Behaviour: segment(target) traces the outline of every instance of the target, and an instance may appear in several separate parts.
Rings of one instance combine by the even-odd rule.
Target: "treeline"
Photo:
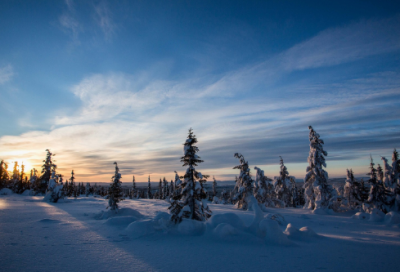
[[[255,203],[262,209],[273,207],[283,208],[288,207],[300,207],[317,211],[338,211],[357,210],[371,213],[375,209],[386,213],[392,210],[400,210],[400,182],[399,178],[400,162],[396,148],[393,152],[391,166],[386,158],[382,156],[383,168],[379,165],[376,169],[371,157],[369,178],[366,182],[356,180],[352,170],[347,170],[347,177],[345,185],[334,189],[328,182],[325,158],[328,154],[324,149],[324,142],[316,131],[310,125],[309,132],[310,149],[303,187],[296,186],[296,178],[290,175],[281,156],[279,175],[269,179],[261,168],[255,167],[255,180],[251,174],[250,167],[242,154],[234,153],[240,164],[232,168],[240,171],[232,191],[223,190],[218,196],[216,180],[213,176],[212,190],[208,191],[203,186],[210,177],[196,171],[195,167],[202,161],[198,155],[197,139],[190,128],[188,137],[184,144],[184,156],[180,158],[183,165],[188,167],[185,174],[181,176],[175,171],[175,180],[160,179],[157,188],[152,188],[149,175],[147,189],[137,189],[134,175],[131,188],[125,190],[121,186],[121,176],[117,163],[115,163],[115,173],[108,188],[75,182],[74,171],[71,172],[71,177],[64,182],[64,177],[56,172],[57,166],[51,158],[56,155],[47,150],[46,158],[43,163],[40,175],[36,169],[32,169],[29,178],[24,173],[24,165],[19,172],[17,162],[14,163],[13,171],[8,171],[8,165],[1,160],[0,175],[0,189],[7,188],[16,193],[22,193],[26,190],[31,190],[32,194],[43,194],[48,201],[55,202],[64,197],[76,197],[82,195],[108,197],[110,209],[118,209],[118,203],[125,198],[136,199],[144,198],[166,200],[171,203],[170,209],[173,221],[179,222],[184,218],[203,220],[207,219],[211,213],[206,202],[211,202],[215,204],[234,204],[240,209],[250,209]]]

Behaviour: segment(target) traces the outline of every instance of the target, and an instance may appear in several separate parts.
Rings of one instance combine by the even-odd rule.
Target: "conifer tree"
[[[202,175],[201,172],[196,171],[195,166],[204,161],[196,154],[199,150],[195,144],[197,143],[197,139],[191,128],[189,130],[188,136],[184,144],[184,156],[180,158],[184,166],[188,166],[182,183],[176,185],[180,190],[178,194],[174,197],[170,207],[169,208],[171,215],[171,221],[178,223],[184,218],[201,221],[205,221],[211,216],[211,212],[207,204],[206,199],[207,196],[206,191],[203,187],[203,183],[205,183],[209,175]]]
[[[360,184],[355,180],[353,170],[351,169],[347,169],[347,176],[344,187],[344,191],[343,195],[344,201],[343,201],[346,207],[350,209],[353,209],[359,206],[362,198],[360,194]]]
[[[213,177],[213,188],[212,186],[213,192],[213,196],[211,197],[215,197],[217,194],[217,182],[214,176]]]
[[[9,177],[8,179],[7,164],[2,160],[1,159],[0,166],[0,189],[6,187]]]
[[[320,137],[320,136],[310,125],[309,128],[310,132],[309,134],[310,148],[308,160],[309,165],[306,169],[307,173],[304,180],[305,198],[305,202],[304,208],[309,209],[321,209],[328,208],[331,199],[334,195],[335,191],[328,183],[328,173],[322,168],[326,168],[325,157],[329,154],[323,149],[324,141]]]
[[[161,177],[159,181],[158,192],[157,199],[162,199],[162,182]]]
[[[182,181],[181,182],[180,177],[177,173],[177,171],[174,171],[175,173],[174,189],[174,193],[173,197],[175,197],[179,194],[180,194],[181,187]]]
[[[238,153],[234,153],[234,157],[239,159],[240,163],[240,165],[234,167],[233,169],[239,169],[240,173],[238,179],[238,185],[237,192],[234,196],[233,199],[234,201],[238,201],[237,205],[238,209],[242,209],[246,210],[250,208],[249,201],[250,203],[252,196],[253,198],[253,190],[254,186],[253,181],[250,175],[250,169],[247,162],[242,154]]]
[[[290,180],[294,177],[290,177],[286,167],[284,164],[282,157],[280,157],[280,174],[278,177],[274,177],[274,182],[275,192],[278,199],[282,201],[284,205],[282,208],[286,206],[290,206],[292,201],[291,200],[291,192],[289,188],[291,183]]]
[[[267,207],[275,207],[275,203],[280,204],[275,200],[277,199],[272,199],[271,194],[269,179],[264,175],[264,171],[257,167],[253,167],[256,171],[256,178],[255,183],[257,184],[257,188],[254,194],[255,198],[257,199],[258,203],[266,206]]]
[[[109,201],[108,204],[108,208],[110,208],[110,210],[115,210],[117,213],[118,209],[118,203],[123,200],[121,183],[121,174],[119,173],[119,169],[117,163],[118,162],[114,162],[115,166],[115,173],[113,177],[112,176],[112,181],[109,187],[108,192],[108,197]]]
[[[86,184],[85,193],[86,197],[88,197],[91,191],[91,188],[90,183],[88,183]]]
[[[167,199],[169,195],[169,192],[168,183],[167,181],[164,176],[163,181],[163,199]]]
[[[152,194],[152,190],[150,180],[150,175],[148,178],[147,196],[147,199],[151,199],[153,198]]]
[[[46,149],[47,152],[46,159],[42,161],[45,163],[42,165],[42,174],[40,178],[37,190],[40,192],[38,193],[45,193],[48,186],[48,183],[51,177],[52,173],[52,171],[56,169],[57,166],[53,163],[52,158],[52,156],[55,156],[55,154],[51,153],[49,149]]]
[[[175,188],[173,180],[171,180],[169,188],[169,194],[170,198],[174,196],[175,190]]]
[[[59,199],[63,197],[62,191],[63,187],[63,185],[62,183],[58,183],[57,178],[56,172],[54,168],[52,170],[51,178],[49,179],[48,186],[44,200],[47,201],[56,203]]]
[[[386,202],[389,194],[389,190],[385,189],[381,180],[378,180],[383,177],[382,170],[379,165],[379,171],[375,169],[372,157],[371,156],[370,167],[370,171],[368,174],[370,177],[369,181],[370,185],[370,189],[368,198],[366,202],[363,206],[364,210],[370,213],[374,208],[380,210],[386,214],[389,210],[390,203]]]
[[[133,176],[132,183],[132,191],[131,198],[137,198],[137,192],[135,180],[135,176]]]
[[[74,181],[75,179],[74,174],[74,170],[72,170],[70,180],[67,196],[71,197],[72,195],[76,196],[75,184]]]

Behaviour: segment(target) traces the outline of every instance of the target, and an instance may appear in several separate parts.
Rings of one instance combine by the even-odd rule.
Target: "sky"
[[[204,161],[196,170],[222,181],[233,180],[238,170],[231,169],[239,163],[233,155],[237,152],[243,154],[251,168],[258,165],[269,178],[279,174],[279,155],[283,158],[290,174],[299,179],[304,178],[309,150],[308,126],[312,125],[325,142],[327,169],[330,177],[344,177],[348,168],[352,168],[357,176],[366,176],[371,155],[376,163],[381,163],[381,156],[391,157],[393,148],[400,148],[400,1],[126,1],[16,1],[2,0],[0,6],[0,158],[10,164],[15,161],[26,164],[25,170],[40,169],[48,148],[54,153],[59,172],[68,178],[73,168],[78,182],[109,182],[114,172],[114,161],[118,162],[124,182],[131,182],[133,174],[138,182],[146,182],[149,175],[154,183],[163,177],[174,179],[174,170],[181,174],[185,171],[180,160],[189,128],[193,128],[198,139],[199,155]]]

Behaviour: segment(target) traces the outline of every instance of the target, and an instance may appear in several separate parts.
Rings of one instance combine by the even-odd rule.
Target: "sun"
[[[27,176],[29,174],[31,169],[33,169],[33,167],[30,161],[29,160],[15,159],[11,159],[7,161],[8,167],[8,171],[13,171],[14,163],[17,162],[18,162],[18,168],[17,166],[18,171],[21,171],[21,166],[24,165],[24,172]]]

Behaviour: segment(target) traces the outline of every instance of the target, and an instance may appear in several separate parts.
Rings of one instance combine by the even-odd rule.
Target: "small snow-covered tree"
[[[109,187],[108,192],[108,200],[109,198],[108,207],[106,207],[111,209],[109,210],[115,210],[117,213],[118,209],[118,203],[123,200],[122,189],[121,184],[122,186],[121,178],[121,174],[119,173],[119,169],[117,163],[118,162],[114,162],[115,166],[115,173],[113,177],[112,178],[112,182]]]
[[[238,209],[242,209],[246,210],[250,208],[250,202],[252,201],[254,184],[252,179],[250,175],[250,169],[248,163],[245,159],[243,155],[239,153],[234,153],[234,157],[239,159],[240,165],[234,167],[233,169],[239,169],[240,173],[238,179],[238,190],[233,199],[234,201],[238,201],[237,205]]]
[[[323,209],[328,208],[330,203],[330,199],[335,195],[335,190],[328,183],[328,173],[322,168],[326,168],[325,156],[327,156],[327,152],[323,149],[324,141],[320,139],[320,135],[309,125],[309,134],[310,148],[308,160],[309,165],[306,169],[307,173],[304,180],[305,198],[305,202],[304,208],[309,209]]]
[[[175,188],[173,180],[171,180],[169,188],[169,195],[170,197],[174,196],[175,190]]]
[[[88,183],[86,184],[85,193],[86,197],[88,197],[91,192],[91,188],[90,183]]]
[[[53,169],[52,172],[51,177],[49,180],[48,186],[45,197],[44,196],[44,201],[47,201],[55,203],[61,198],[63,198],[63,185],[62,183],[58,183],[58,178],[56,174],[55,169]]]
[[[391,177],[392,183],[394,188],[393,192],[395,197],[394,210],[396,211],[400,211],[400,161],[398,153],[395,148],[392,155],[392,165],[391,170],[392,168]]]
[[[360,192],[359,184],[358,183],[355,179],[354,174],[352,169],[347,169],[347,176],[344,187],[343,198],[344,199],[343,204],[344,204],[346,208],[353,209],[359,206],[360,202],[361,196],[359,196]]]
[[[213,185],[212,190],[213,188],[212,195],[213,193],[212,198],[216,196],[217,194],[217,182],[214,176],[213,177]]]
[[[364,210],[368,212],[372,212],[372,209],[376,209],[380,210],[386,214],[389,210],[390,203],[386,202],[390,191],[384,188],[382,180],[383,176],[382,170],[379,165],[379,171],[375,169],[372,157],[371,158],[370,167],[370,172],[367,174],[371,177],[369,180],[370,186],[369,196],[366,202],[363,206]]]
[[[168,183],[165,177],[163,179],[163,199],[168,199],[169,195],[169,192]]]
[[[160,178],[159,182],[157,199],[163,199],[162,190],[163,186],[162,188],[162,179]]]
[[[147,199],[151,199],[153,198],[151,184],[150,179],[150,175],[148,178],[147,196]]]
[[[47,152],[45,161],[43,159],[44,164],[42,166],[42,174],[35,189],[40,193],[45,193],[48,186],[48,183],[51,177],[52,173],[52,171],[56,169],[57,166],[53,163],[52,157],[56,155],[52,153],[51,153],[49,149],[46,149]]]
[[[136,187],[135,176],[133,176],[132,185],[131,199],[132,198],[138,198],[137,190]]]
[[[282,201],[284,206],[282,208],[286,206],[291,206],[291,193],[290,189],[291,185],[291,179],[294,179],[294,177],[289,176],[289,172],[288,172],[286,167],[284,164],[282,157],[280,157],[280,175],[274,178],[273,184],[275,188],[276,197],[280,200]]]
[[[6,163],[5,164],[3,160],[1,160],[0,167],[0,189],[6,187],[9,181],[9,177],[7,169],[8,167]]]
[[[209,175],[202,175],[201,172],[196,171],[195,166],[204,161],[196,154],[199,150],[195,144],[197,143],[197,139],[191,128],[189,131],[188,136],[184,144],[184,156],[180,158],[184,166],[188,166],[184,178],[183,182],[176,182],[176,186],[180,189],[176,196],[174,196],[170,207],[169,208],[171,215],[171,221],[178,223],[184,218],[201,221],[204,221],[211,217],[211,211],[208,206],[206,201],[207,193],[203,186]]]
[[[254,194],[259,204],[265,205],[267,207],[275,207],[276,199],[272,199],[271,195],[271,191],[270,180],[264,175],[264,171],[257,167],[253,167],[256,171],[256,178],[255,183],[257,184],[257,188]]]

